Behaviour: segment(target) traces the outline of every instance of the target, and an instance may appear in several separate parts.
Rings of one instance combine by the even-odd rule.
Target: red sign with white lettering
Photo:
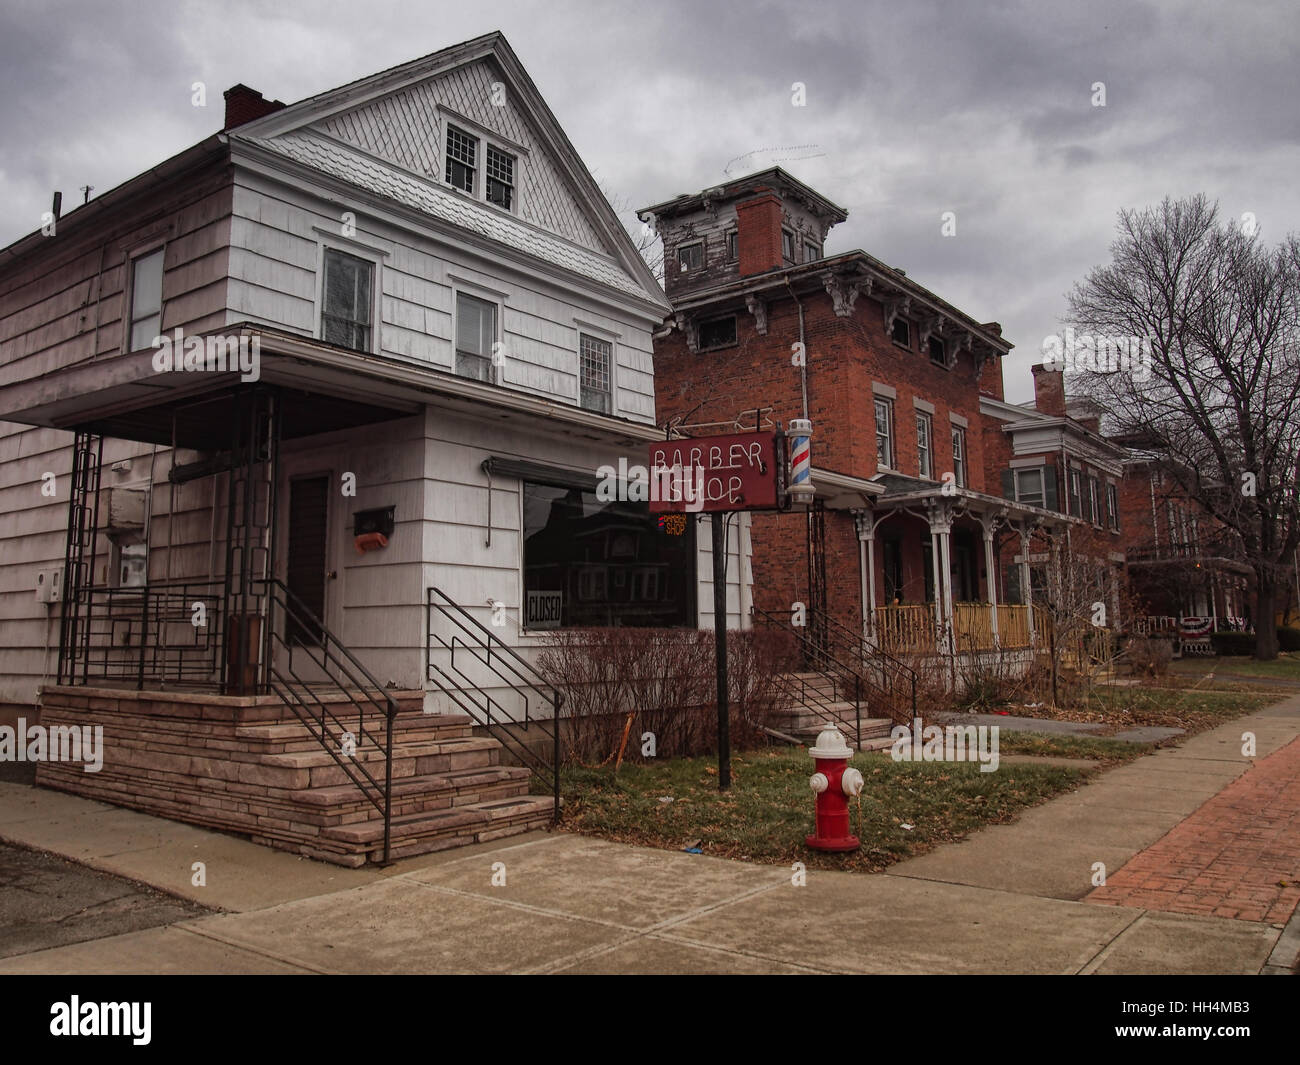
[[[652,513],[690,513],[780,509],[781,482],[776,432],[759,432],[667,441],[650,445],[649,452],[650,497],[649,508]]]

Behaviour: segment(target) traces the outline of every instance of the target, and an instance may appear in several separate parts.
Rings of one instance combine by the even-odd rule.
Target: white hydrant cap
[[[827,759],[846,759],[852,756],[853,750],[838,729],[831,727],[820,732],[815,745],[808,751],[814,758]]]
[[[855,768],[849,767],[843,773],[841,779],[841,786],[846,796],[855,797],[861,794],[866,784],[860,771]]]

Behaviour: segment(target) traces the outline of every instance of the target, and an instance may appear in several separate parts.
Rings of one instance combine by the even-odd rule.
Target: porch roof
[[[241,322],[200,335],[257,341],[259,352],[257,381],[277,387],[282,394],[282,437],[294,438],[419,414],[427,404],[507,420],[521,417],[541,420],[558,430],[596,441],[635,445],[662,439],[662,430],[654,425],[599,414],[501,386],[474,381],[434,368],[383,356],[349,351],[318,340]],[[153,364],[156,349],[152,348],[69,366],[37,378],[0,386],[0,420],[69,430],[85,429],[108,437],[171,445],[174,415],[177,446],[205,451],[229,445],[231,404],[243,385],[239,371],[156,371]]]
[[[874,510],[896,511],[915,506],[922,507],[946,503],[975,515],[999,515],[1006,519],[1015,519],[1051,527],[1061,527],[1080,520],[1057,512],[969,489],[894,473],[876,474],[872,480],[883,486],[884,490],[874,503]]]

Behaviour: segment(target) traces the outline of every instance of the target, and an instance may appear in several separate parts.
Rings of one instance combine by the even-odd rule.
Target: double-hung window
[[[966,443],[966,432],[964,428],[953,426],[952,432],[953,466],[954,480],[956,485],[963,488],[967,486]]]
[[[612,342],[580,333],[580,405],[585,409],[604,414],[611,414],[611,384]]]
[[[370,262],[334,249],[326,249],[324,256],[324,294],[322,310],[321,336],[324,341],[356,351],[366,352],[371,350],[371,339],[374,265]]]
[[[506,210],[512,209],[514,195],[515,173],[515,161],[514,157],[489,144],[486,150],[486,170],[487,180],[486,197],[489,202]]]
[[[892,400],[876,397],[874,403],[879,468],[894,469],[893,405]]]
[[[454,187],[472,195],[475,193],[475,184],[477,164],[478,139],[453,126],[447,126],[447,133],[445,181]]]
[[[1117,486],[1113,484],[1107,484],[1107,505],[1109,513],[1110,528],[1117,532],[1120,530],[1120,523]]]
[[[457,293],[455,331],[456,335],[455,371],[458,375],[489,383],[495,380],[492,356],[497,330],[497,309],[494,303],[463,293]]]
[[[918,465],[919,476],[929,479],[933,477],[932,415],[928,413],[919,411],[916,413],[917,435]]]
[[[132,260],[131,283],[131,309],[129,343],[129,350],[136,351],[152,346],[155,339],[160,336],[163,269],[163,249],[158,250]]]
[[[1018,469],[1014,472],[1016,500],[1025,504],[1040,507],[1045,506],[1044,469],[1040,468]]]

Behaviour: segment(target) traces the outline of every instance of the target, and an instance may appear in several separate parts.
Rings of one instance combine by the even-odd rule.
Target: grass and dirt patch
[[[1008,705],[1006,709],[1011,715],[1102,724],[1101,736],[1137,727],[1152,726],[1181,728],[1190,736],[1256,710],[1283,697],[1283,693],[1205,691],[1193,688],[1172,688],[1148,686],[1118,687],[1096,684],[1066,707],[1037,704],[1021,706]]]
[[[809,851],[803,839],[813,828],[813,795],[808,784],[814,763],[805,749],[771,748],[736,753],[732,758],[733,785],[727,793],[718,792],[715,759],[706,756],[622,767],[616,777],[608,768],[567,770],[564,791],[573,797],[564,817],[568,829],[620,842],[678,850],[696,848],[709,855],[775,864],[803,861],[807,867],[874,872],[991,824],[1013,821],[1021,811],[1077,786],[1090,774],[1088,769],[1038,764],[1002,763],[996,772],[981,773],[977,763],[894,762],[886,752],[860,754],[851,760],[867,781],[860,807],[851,802],[852,830],[862,838],[861,850],[847,855]]]

